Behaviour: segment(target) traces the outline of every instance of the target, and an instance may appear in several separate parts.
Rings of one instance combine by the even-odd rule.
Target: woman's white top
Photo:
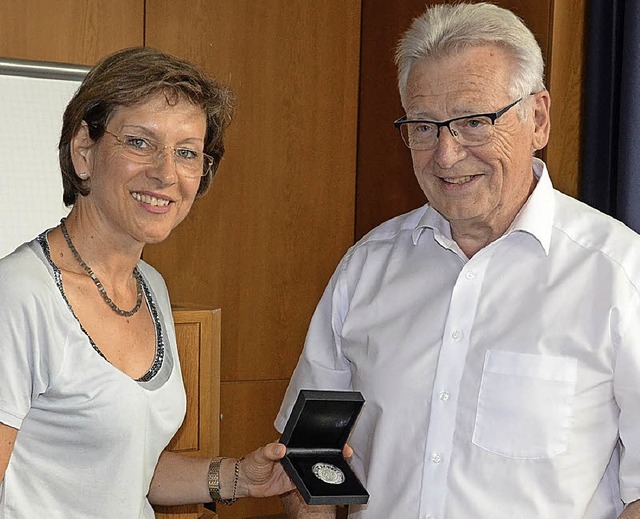
[[[0,519],[43,517],[50,519],[103,519],[154,518],[154,513],[146,497],[158,458],[183,421],[186,407],[186,398],[177,353],[174,327],[166,285],[157,271],[141,260],[139,265],[148,306],[156,324],[157,343],[156,360],[149,373],[136,381],[109,363],[84,331],[67,302],[62,289],[61,273],[50,260],[46,237],[44,233],[0,261],[0,422],[19,430],[4,479],[0,485]]]

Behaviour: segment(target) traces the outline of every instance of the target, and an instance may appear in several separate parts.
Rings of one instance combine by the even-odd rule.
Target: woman
[[[195,199],[206,191],[224,152],[222,136],[232,117],[231,93],[208,78],[193,65],[153,49],[136,48],[119,51],[104,59],[89,73],[65,111],[60,144],[60,157],[65,203],[73,208],[62,222],[0,261],[0,518],[152,518],[151,504],[173,505],[221,500],[228,503],[239,497],[274,495],[293,488],[278,461],[284,454],[284,446],[272,443],[240,459],[193,459],[163,450],[184,419],[185,399],[168,296],[161,275],[140,259],[145,244],[161,242],[186,217]]]

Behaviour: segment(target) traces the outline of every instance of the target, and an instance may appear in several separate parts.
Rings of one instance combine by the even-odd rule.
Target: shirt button
[[[475,273],[471,271],[467,271],[469,272],[466,272],[465,277],[470,280],[475,278]]]
[[[441,401],[446,401],[449,399],[450,395],[448,392],[444,391],[443,391],[439,393],[439,397]]]
[[[431,461],[435,464],[437,464],[441,462],[442,460],[442,458],[439,453],[435,452],[431,455]]]
[[[451,335],[451,337],[455,340],[459,340],[462,336],[462,332],[459,330],[454,330]]]

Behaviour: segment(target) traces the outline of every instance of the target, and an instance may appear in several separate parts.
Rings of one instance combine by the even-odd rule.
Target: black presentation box
[[[284,468],[297,487],[307,504],[315,505],[330,504],[334,505],[357,504],[364,504],[368,502],[369,495],[342,455],[342,451],[364,402],[363,394],[353,391],[335,391],[301,390],[280,440],[287,448],[287,453],[281,461]]]

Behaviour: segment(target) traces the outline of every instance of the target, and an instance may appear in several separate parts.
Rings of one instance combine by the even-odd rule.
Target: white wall
[[[0,257],[6,255],[22,243],[31,239],[43,230],[54,226],[68,212],[62,201],[62,185],[57,152],[63,113],[66,105],[78,87],[85,71],[81,66],[73,73],[66,73],[63,65],[40,64],[10,60],[0,60]]]

